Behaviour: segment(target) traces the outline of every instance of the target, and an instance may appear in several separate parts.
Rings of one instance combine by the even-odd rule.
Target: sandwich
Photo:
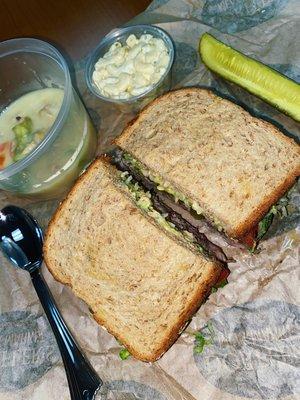
[[[169,348],[216,283],[224,269],[224,264],[209,257],[202,247],[192,240],[188,231],[179,229],[171,222],[166,219],[166,214],[158,211],[154,208],[150,192],[146,190],[127,173],[119,170],[109,162],[109,158],[101,157],[95,161],[79,179],[65,200],[61,204],[50,223],[46,234],[44,246],[44,260],[53,277],[62,283],[70,286],[75,294],[86,302],[95,320],[121,341],[132,355],[143,361],[155,361]]]
[[[167,93],[146,107],[115,141],[117,148],[114,154],[115,164],[149,189],[166,209],[167,214],[172,210],[198,229],[199,221],[204,221],[222,234],[251,248],[256,245],[257,241],[266,233],[281,197],[292,187],[300,173],[300,146],[270,123],[254,117],[241,107],[203,88],[186,88]]]
[[[298,145],[272,125],[254,117],[237,105],[217,96],[207,89],[187,88],[165,94],[148,105],[115,141],[116,147],[111,155],[97,159],[79,179],[50,222],[45,239],[44,254],[47,267],[58,281],[71,286],[73,292],[87,303],[95,319],[124,344],[132,355],[143,361],[155,361],[171,346],[192,316],[225,272],[228,259],[224,251],[201,231],[202,224],[206,224],[216,231],[251,247],[261,236],[261,225],[266,231],[266,224],[281,198],[292,186],[300,173],[300,151]]]

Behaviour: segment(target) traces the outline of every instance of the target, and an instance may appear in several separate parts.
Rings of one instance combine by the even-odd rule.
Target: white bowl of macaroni
[[[93,53],[90,58],[86,68],[86,78],[87,84],[91,92],[99,98],[105,101],[122,104],[129,104],[138,103],[143,106],[154,98],[170,89],[171,83],[171,70],[174,60],[174,46],[171,38],[165,31],[157,27],[149,25],[136,25],[128,27],[114,30],[103,39]]]

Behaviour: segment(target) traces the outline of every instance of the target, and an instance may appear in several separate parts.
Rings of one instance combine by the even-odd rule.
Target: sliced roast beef
[[[208,239],[203,233],[199,232],[198,228],[185,219],[178,213],[175,211],[162,200],[163,194],[159,196],[156,194],[152,194],[152,200],[154,208],[158,211],[163,214],[167,214],[166,219],[175,225],[179,230],[184,231],[190,232],[193,236],[197,244],[198,244],[205,249],[209,256],[222,262],[225,263],[229,261],[221,248],[210,241]]]

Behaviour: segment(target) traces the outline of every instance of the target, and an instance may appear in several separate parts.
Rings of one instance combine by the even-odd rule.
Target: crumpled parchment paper
[[[105,383],[96,398],[106,400],[140,400],[277,399],[300,399],[299,269],[300,261],[299,247],[300,239],[299,209],[300,194],[298,185],[292,197],[294,208],[293,214],[273,224],[266,240],[262,242],[258,253],[253,255],[245,251],[240,252],[236,263],[228,264],[231,271],[228,284],[210,296],[208,301],[199,310],[185,331],[169,351],[155,364],[146,364],[131,358],[123,361],[119,358],[120,344],[90,317],[87,306],[73,295],[70,289],[56,282],[44,267],[43,272],[64,317],[79,343]],[[206,31],[210,31],[225,42],[300,82],[300,9],[298,0],[155,0],[144,13],[136,17],[130,24],[141,23],[156,24],[171,34],[176,46],[176,59],[173,70],[173,87],[200,85],[212,87],[257,114],[273,121],[288,135],[300,141],[300,125],[238,87],[210,74],[201,63],[197,52],[199,37]],[[37,298],[27,273],[13,268],[1,255],[0,280],[0,400],[42,399],[57,400],[69,399],[69,392],[63,366],[55,340]],[[99,131],[99,153],[109,150],[111,139],[118,135],[133,114],[101,103],[87,92],[83,76],[84,60],[76,66],[77,86]],[[45,228],[59,201],[37,202],[23,200],[1,193],[0,207],[12,203],[23,206],[36,217]],[[206,341],[202,352],[195,352],[197,331]]]

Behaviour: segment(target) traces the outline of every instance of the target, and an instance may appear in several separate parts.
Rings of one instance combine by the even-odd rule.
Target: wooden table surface
[[[34,37],[49,41],[53,44],[64,50],[74,61],[83,57],[93,48],[98,44],[102,37],[112,29],[126,22],[141,12],[150,4],[151,0],[0,0],[0,41],[17,37]]]

